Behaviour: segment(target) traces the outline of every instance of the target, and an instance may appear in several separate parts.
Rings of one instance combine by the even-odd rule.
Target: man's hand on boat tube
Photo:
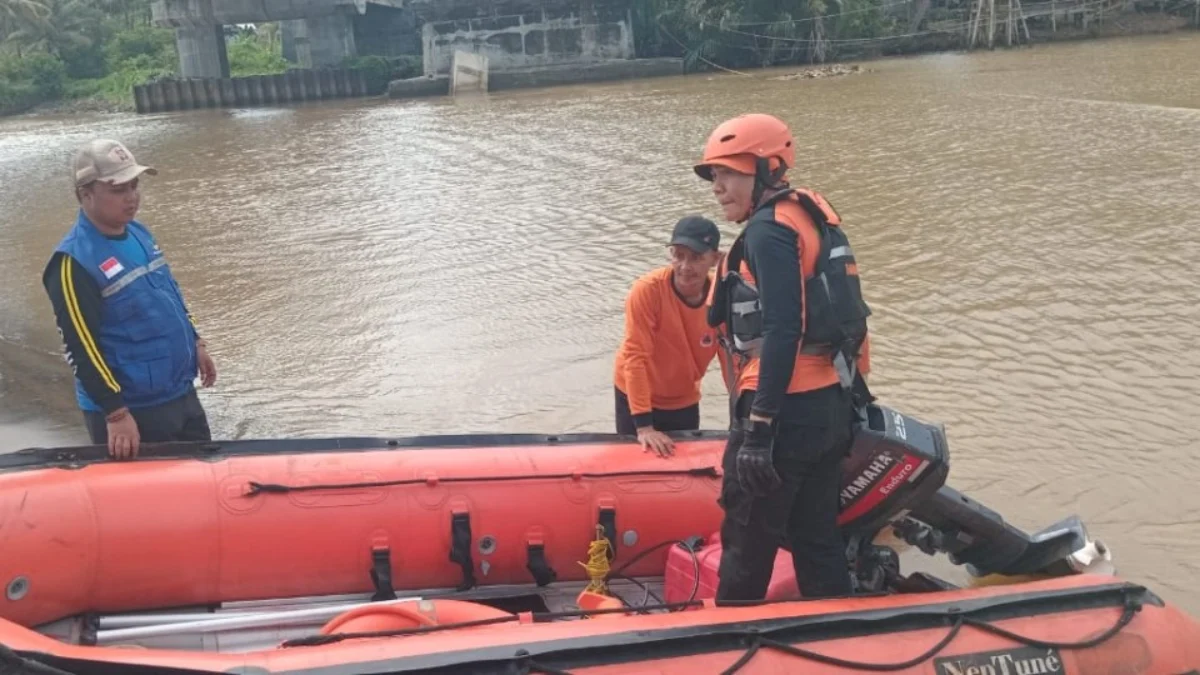
[[[674,446],[673,440],[666,434],[651,427],[639,427],[637,430],[637,437],[642,446],[645,451],[652,450],[660,457],[668,457],[674,454],[673,450]]]
[[[136,421],[127,408],[122,408],[106,415],[108,444],[109,455],[117,460],[136,458],[139,449],[140,441],[140,435]]]

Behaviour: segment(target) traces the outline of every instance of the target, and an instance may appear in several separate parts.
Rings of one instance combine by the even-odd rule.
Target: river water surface
[[[799,136],[797,180],[824,192],[841,212],[857,253],[874,314],[873,388],[887,405],[947,426],[952,455],[951,482],[1029,530],[1076,512],[1115,552],[1119,572],[1200,614],[1200,494],[1191,492],[1200,473],[1200,271],[1200,33],[970,54],[944,54],[866,64],[867,73],[823,80],[775,81],[784,71],[699,76],[505,93],[474,100],[346,101],[279,109],[227,110],[146,116],[26,117],[0,123],[0,450],[85,440],[40,276],[47,257],[74,217],[67,167],[74,148],[93,136],[118,137],[161,173],[145,180],[142,219],[155,230],[219,367],[219,383],[201,394],[219,438],[612,430],[611,360],[621,334],[623,297],[634,278],[666,260],[663,244],[675,219],[693,212],[719,217],[712,197],[690,169],[709,130],[722,119],[749,110],[784,116]],[[705,382],[704,425],[725,426],[723,388],[715,365]],[[737,230],[723,223],[727,244]]]

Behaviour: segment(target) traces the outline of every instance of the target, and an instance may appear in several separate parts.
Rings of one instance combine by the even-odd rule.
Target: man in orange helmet
[[[850,446],[857,409],[872,400],[863,377],[869,367],[866,319],[871,313],[862,298],[856,263],[835,211],[818,193],[789,187],[784,175],[795,163],[794,140],[785,122],[766,114],[747,114],[724,122],[711,133],[695,173],[709,182],[726,219],[746,225],[718,269],[719,280],[710,299],[709,323],[722,328],[721,340],[731,363],[731,432],[724,459],[722,546],[718,600],[748,600],[764,598],[779,544],[789,542],[801,593],[807,598],[849,595],[853,588],[838,522],[841,462]]]

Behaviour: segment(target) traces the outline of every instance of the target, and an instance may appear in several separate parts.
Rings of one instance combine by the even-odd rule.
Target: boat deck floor
[[[208,607],[186,607],[122,613],[96,613],[72,617],[37,627],[42,634],[70,644],[95,644],[101,646],[134,646],[152,649],[174,649],[236,653],[276,648],[282,641],[315,635],[333,618],[356,607],[372,603],[370,594],[345,595],[230,602]],[[587,587],[587,582],[561,582],[539,587],[532,585],[495,585],[460,591],[451,588],[397,591],[397,599],[380,603],[424,599],[450,599],[478,602],[511,612],[560,613],[579,610],[577,596]],[[615,579],[608,582],[608,591],[632,608],[662,604],[664,580],[660,577],[643,577],[635,579]],[[561,620],[580,620],[568,617]]]

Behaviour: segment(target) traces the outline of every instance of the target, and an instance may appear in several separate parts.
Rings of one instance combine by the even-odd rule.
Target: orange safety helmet
[[[721,123],[712,133],[705,144],[702,162],[694,166],[694,170],[703,180],[712,181],[712,166],[725,166],[737,172],[755,176],[767,183],[776,183],[795,162],[794,138],[785,122],[769,114],[754,113],[739,116]],[[759,160],[764,160],[767,175],[759,175]]]

